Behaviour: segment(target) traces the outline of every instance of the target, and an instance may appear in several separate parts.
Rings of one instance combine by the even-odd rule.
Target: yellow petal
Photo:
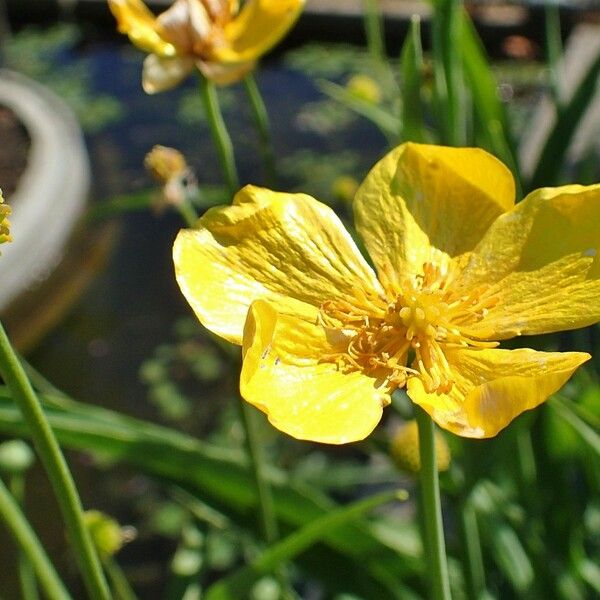
[[[280,193],[247,185],[235,197],[232,206],[212,208],[199,220],[197,229],[180,231],[173,250],[177,280],[183,293],[201,322],[213,332],[235,343],[241,344],[244,323],[249,305],[257,299],[269,299],[279,311],[299,315],[314,322],[320,305],[326,300],[352,297],[356,287],[376,293],[381,290],[374,273],[362,257],[343,225],[331,209],[307,195]]]
[[[162,92],[172,88],[182,81],[194,69],[194,60],[188,57],[183,57],[163,58],[153,54],[149,54],[144,61],[142,80],[142,85],[145,92],[151,94]]]
[[[243,79],[255,66],[255,62],[251,61],[239,63],[223,63],[209,62],[198,60],[196,64],[198,68],[205,77],[218,85],[224,86],[233,84]]]
[[[508,169],[494,157],[480,149],[466,148],[454,148],[406,143],[391,152],[375,165],[357,192],[354,203],[356,225],[378,270],[387,272],[391,270],[401,274],[420,273],[424,262],[436,261],[436,252],[431,250],[430,245],[453,258],[473,249],[496,218],[514,205],[514,181]]]
[[[298,439],[333,444],[342,444],[364,439],[375,427],[381,419],[382,409],[390,400],[387,394],[376,389],[374,380],[358,372],[343,374],[331,363],[319,363],[319,357],[332,350],[323,328],[291,316],[280,314],[266,301],[259,300],[250,307],[244,333],[243,353],[244,357],[239,388],[244,399],[266,413],[271,423],[280,430]]]
[[[482,284],[493,284],[488,293],[496,297],[497,302],[482,322],[472,328],[473,335],[503,339],[522,334],[536,334],[582,327],[600,321],[600,261],[598,255],[600,248],[600,185],[588,186],[571,185],[557,188],[546,188],[535,191],[513,209],[497,220],[471,256],[457,284],[468,288]]]
[[[214,48],[211,57],[215,62],[239,62],[254,61],[264,54],[280,40],[292,26],[300,14],[304,4],[304,0],[250,0],[244,4],[240,13],[225,26],[226,45]]]
[[[420,379],[414,376],[408,380],[407,393],[414,402],[422,406],[440,426],[460,436],[482,438],[494,436],[522,412],[535,408],[559,389],[570,377],[575,369],[590,358],[590,354],[574,352],[539,352],[529,349],[509,350],[487,349],[482,350],[466,349],[446,349],[446,356],[451,367],[454,384],[450,394],[427,393]]]
[[[197,46],[204,44],[211,33],[212,25],[210,17],[203,3],[199,0],[177,0],[174,4],[156,19],[156,28],[162,39],[171,43],[177,50],[178,54],[191,54]]]
[[[120,32],[127,34],[132,43],[142,50],[166,57],[176,55],[176,50],[174,46],[162,38],[156,30],[156,20],[154,16],[141,0],[108,0],[110,9],[117,21],[118,28]]]

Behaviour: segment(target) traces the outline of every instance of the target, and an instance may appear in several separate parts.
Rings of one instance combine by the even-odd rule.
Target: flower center
[[[324,362],[333,362],[341,369],[347,372],[359,370],[380,380],[381,385],[391,390],[404,386],[409,376],[419,376],[428,393],[448,394],[454,384],[452,373],[444,352],[445,347],[495,347],[497,343],[474,339],[468,335],[469,326],[483,318],[489,307],[496,303],[496,299],[486,294],[488,288],[478,288],[466,294],[452,291],[450,277],[428,262],[423,268],[423,274],[406,279],[397,287],[388,286],[385,296],[368,297],[364,292],[357,290],[353,299],[324,302],[320,310],[320,320],[335,348],[335,352],[323,358]]]

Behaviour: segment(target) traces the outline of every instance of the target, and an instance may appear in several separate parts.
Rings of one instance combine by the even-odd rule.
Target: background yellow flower
[[[141,0],[108,0],[110,8],[117,21],[119,30],[128,35],[132,43],[150,54],[144,62],[143,77],[143,88],[148,93],[154,93],[170,89],[176,85],[197,67],[206,78],[224,86],[238,81],[253,69],[256,60],[270,49],[291,27],[302,10],[304,0],[248,0],[239,11],[238,0],[176,0],[168,10],[155,18]]]

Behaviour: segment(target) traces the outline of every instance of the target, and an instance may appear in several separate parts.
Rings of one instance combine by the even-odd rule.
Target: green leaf
[[[555,396],[548,401],[549,406],[565,421],[570,424],[573,428],[596,454],[600,456],[600,434],[576,413],[575,405],[562,399],[560,396]]]
[[[562,167],[571,141],[590,103],[595,96],[600,72],[600,53],[582,80],[572,97],[559,112],[555,125],[549,135],[543,148],[536,168],[531,178],[529,189],[534,189],[545,186],[558,184]]]
[[[239,452],[213,446],[171,429],[121,415],[113,411],[83,404],[57,396],[44,395],[43,399],[47,416],[61,445],[77,450],[86,451],[103,458],[126,463],[149,475],[176,484],[225,514],[240,525],[257,530],[257,498],[250,470],[243,455]],[[300,564],[315,577],[321,579],[330,590],[343,590],[352,587],[360,592],[366,600],[397,596],[401,577],[420,571],[419,555],[380,535],[366,521],[345,526],[343,531],[334,530],[327,533],[322,543],[298,559]],[[284,472],[271,468],[267,475],[272,487],[277,516],[283,532],[290,532],[336,509],[337,505],[320,491],[298,482],[291,483]],[[0,433],[27,436],[27,429],[6,388],[0,386]]]
[[[400,125],[397,118],[381,107],[357,96],[344,87],[329,81],[321,80],[316,83],[320,90],[326,95],[366,118],[376,125],[386,137],[390,144],[395,144],[399,138],[400,134]]]
[[[490,68],[483,45],[468,14],[463,10],[460,45],[464,68],[466,77],[472,97],[476,116],[480,122],[482,130],[487,138],[487,148],[510,168],[516,179],[519,187],[520,174],[515,151],[510,138],[510,132],[504,107],[498,96],[497,90],[498,84]]]
[[[340,528],[365,513],[380,505],[396,499],[405,500],[407,496],[406,492],[395,490],[391,492],[385,492],[332,511],[316,519],[277,543],[273,544],[248,565],[244,567],[213,585],[207,592],[205,600],[232,600],[245,597],[252,586],[260,577],[272,572],[283,563],[291,560],[327,535],[330,531]]]
[[[494,557],[498,565],[512,585],[518,592],[524,592],[528,590],[533,582],[534,578],[534,573],[532,565],[517,535],[513,529],[501,523],[492,523],[490,529],[490,535],[491,541],[494,551]]]
[[[402,87],[402,115],[401,120],[403,141],[426,142],[426,130],[424,118],[423,101],[421,94],[423,66],[423,55],[421,41],[420,17],[416,15],[412,17],[409,31],[402,48],[400,60]]]
[[[442,139],[443,143],[454,146],[466,145],[466,128],[465,93],[463,81],[463,67],[461,53],[456,50],[460,47],[463,25],[462,13],[460,0],[432,0],[433,14],[431,22],[432,48],[434,79],[434,87],[437,112],[442,132]]]

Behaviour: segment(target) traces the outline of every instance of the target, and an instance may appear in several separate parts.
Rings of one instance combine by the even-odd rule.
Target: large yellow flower
[[[600,320],[600,185],[585,187],[574,185],[536,190],[515,207],[513,178],[505,166],[483,150],[406,144],[395,149],[375,166],[357,192],[354,204],[356,226],[377,271],[369,266],[332,210],[307,195],[278,193],[248,185],[237,194],[231,206],[212,209],[199,220],[197,229],[180,231],[173,249],[178,283],[203,325],[220,336],[243,347],[242,397],[266,413],[275,427],[297,438],[341,444],[366,437],[377,424],[393,390],[400,387],[442,427],[464,437],[493,437],[521,412],[536,407],[565,383],[577,367],[591,357],[585,353],[498,349],[498,342],[515,336],[538,334],[586,326]]]
[[[273,46],[291,27],[302,10],[304,0],[248,0],[239,11],[239,0],[176,0],[169,9],[156,18],[140,0],[108,0],[110,8],[117,21],[119,30],[127,34],[132,42],[141,49],[150,53],[144,62],[143,77],[143,88],[149,94],[166,90],[176,85],[196,67],[209,79],[218,84],[226,85],[242,79],[254,66],[256,60]]]

